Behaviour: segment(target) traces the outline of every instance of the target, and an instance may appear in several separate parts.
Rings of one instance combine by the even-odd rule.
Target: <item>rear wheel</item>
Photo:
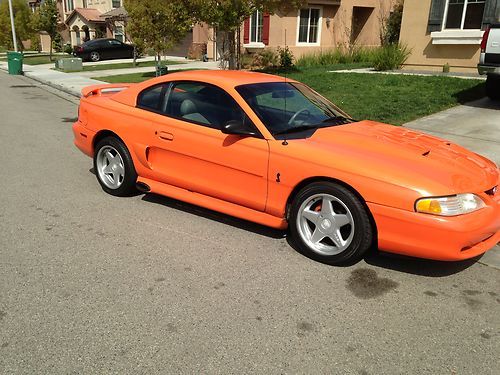
[[[500,75],[489,74],[487,75],[486,86],[486,92],[488,97],[493,100],[500,100]]]
[[[90,53],[90,60],[94,62],[96,62],[100,61],[101,58],[99,53],[96,51],[94,51]]]
[[[94,156],[94,168],[97,179],[103,190],[112,195],[119,196],[127,196],[133,194],[136,190],[135,188],[137,176],[131,157],[125,145],[118,139],[114,137],[106,137],[96,144]]]
[[[332,265],[338,265],[355,262],[363,256],[369,248],[374,238],[374,233],[367,210],[358,197],[345,187],[331,182],[317,182],[307,186],[300,191],[292,202],[289,226],[292,238],[301,253],[315,260]]]

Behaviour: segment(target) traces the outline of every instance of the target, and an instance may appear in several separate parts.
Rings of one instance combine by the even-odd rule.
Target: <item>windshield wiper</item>
[[[318,125],[301,125],[299,126],[298,126],[287,129],[274,133],[274,135],[288,134],[298,132],[307,130],[314,129],[318,128]]]
[[[322,121],[322,123],[332,122],[336,121],[340,121],[346,123],[352,122],[356,122],[356,120],[340,115],[336,115],[338,116],[329,117]]]

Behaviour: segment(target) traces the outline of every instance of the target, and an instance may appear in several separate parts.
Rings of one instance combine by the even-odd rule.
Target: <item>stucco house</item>
[[[62,37],[64,43],[68,43],[72,46],[78,45],[89,39],[93,39],[97,37],[110,37],[125,41],[125,27],[124,22],[118,21],[108,22],[111,18],[116,19],[116,15],[126,15],[122,0],[57,0],[57,4],[60,22],[59,31]],[[50,38],[42,33],[41,37],[42,51],[49,51]]]
[[[475,72],[480,53],[480,45],[484,31],[492,23],[500,22],[500,0],[405,0],[401,27],[400,42],[408,46],[411,50],[411,55],[404,66],[405,69],[412,69],[441,70],[445,64],[449,64],[452,71]]]
[[[393,4],[394,0],[311,0],[302,9],[285,11],[269,14],[257,10],[243,23],[241,44],[247,52],[256,52],[267,47],[274,48],[287,45],[296,57],[315,51],[332,48],[344,44],[353,44],[367,46],[375,46],[380,44],[381,20],[388,16]],[[204,25],[196,25],[193,31],[193,45],[205,45],[208,57],[217,59],[220,54],[220,38],[218,38],[217,31]]]

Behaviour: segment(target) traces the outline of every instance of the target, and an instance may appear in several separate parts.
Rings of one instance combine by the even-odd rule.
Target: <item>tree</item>
[[[125,0],[124,4],[129,16],[128,31],[134,43],[138,49],[150,48],[155,51],[155,55],[158,60],[159,65],[161,61],[161,53],[179,42],[186,34],[190,29],[192,25],[192,18],[181,0]]]
[[[387,17],[383,17],[381,21],[381,33],[380,37],[382,45],[393,45],[399,43],[400,32],[401,26],[404,3],[404,0],[397,0],[393,8],[393,9]]]
[[[240,67],[239,55],[240,47],[240,31],[242,23],[257,9],[269,13],[274,13],[279,10],[287,11],[298,8],[306,2],[306,0],[291,0],[287,1],[283,0],[183,0],[185,5],[189,10],[196,21],[206,23],[216,30],[227,41],[228,53],[228,61],[229,69],[235,69]]]
[[[53,49],[52,42],[57,39],[58,35],[58,28],[59,14],[57,9],[57,5],[55,0],[45,0],[37,11],[33,14],[32,23],[34,29],[39,32],[42,31],[46,32],[50,36],[50,41],[49,58],[52,62],[52,51]]]
[[[19,50],[23,50],[22,40],[29,39],[31,33],[30,20],[31,13],[26,1],[20,0],[13,0],[12,3],[13,8],[15,29],[17,37],[18,46]],[[11,29],[9,6],[8,1],[4,1],[0,3],[0,45],[13,50],[13,45]]]

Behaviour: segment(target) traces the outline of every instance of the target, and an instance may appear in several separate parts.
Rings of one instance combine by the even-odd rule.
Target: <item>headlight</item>
[[[465,194],[460,194],[452,196],[435,198],[423,198],[416,201],[415,208],[417,212],[437,215],[446,216],[457,216],[475,211],[485,207],[484,201],[478,196],[474,194],[469,193]]]

